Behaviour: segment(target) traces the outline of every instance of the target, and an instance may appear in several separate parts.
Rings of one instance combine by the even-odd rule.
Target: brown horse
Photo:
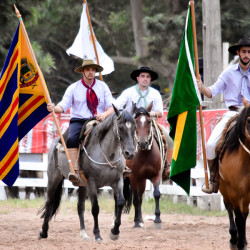
[[[240,113],[236,119],[236,123],[228,133],[224,146],[224,150],[220,151],[219,163],[220,181],[220,191],[224,199],[224,203],[229,215],[230,227],[229,231],[231,236],[230,243],[231,249],[247,249],[246,234],[246,222],[249,211],[250,197],[250,107],[248,103]]]
[[[134,227],[143,227],[144,225],[142,217],[141,204],[142,206],[143,195],[146,185],[146,180],[149,179],[152,183],[154,187],[154,191],[153,193],[155,201],[155,227],[161,228],[160,210],[159,205],[160,194],[159,185],[161,181],[161,156],[158,144],[154,136],[154,131],[152,118],[151,118],[149,113],[152,107],[152,102],[147,109],[142,107],[138,108],[134,105],[135,120],[137,125],[136,132],[136,139],[137,151],[134,158],[131,160],[127,160],[126,164],[132,171],[131,175],[125,179],[124,184],[124,195],[126,202],[124,211],[128,213],[130,210],[133,201],[135,211],[134,222],[135,223]]]

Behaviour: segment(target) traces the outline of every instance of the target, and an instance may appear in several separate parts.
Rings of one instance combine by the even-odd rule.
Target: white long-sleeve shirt
[[[61,102],[57,104],[62,107],[65,113],[70,107],[71,109],[70,111],[71,117],[85,119],[89,119],[93,117],[92,114],[88,108],[86,94],[87,88],[83,86],[81,80],[78,81],[70,85],[66,90]],[[107,109],[112,106],[113,98],[109,88],[106,83],[97,79],[96,78],[96,82],[93,88],[96,94],[98,99],[97,114],[105,112],[105,108],[108,108]]]
[[[132,86],[122,92],[120,96],[114,101],[114,105],[119,109],[122,109],[125,105],[126,107],[124,108],[130,112],[132,108],[132,102],[136,103],[137,107],[141,107],[142,106],[146,108],[148,108],[144,106],[144,98],[140,99],[139,103],[137,103],[140,97],[139,93],[137,91],[135,86]],[[148,105],[153,101],[152,111],[160,111],[163,115],[163,105],[162,98],[159,92],[153,88],[151,87],[147,87],[149,88],[149,92],[147,96],[146,95],[147,105]],[[145,91],[141,93],[144,95],[146,91]]]
[[[212,93],[212,97],[217,96],[215,95],[224,93],[225,103],[227,107],[232,106],[241,106],[243,105],[241,96],[242,94],[249,103],[250,101],[250,68],[245,72],[240,68],[239,63],[235,64],[227,67],[220,75],[218,79],[215,83],[215,84],[209,87]]]

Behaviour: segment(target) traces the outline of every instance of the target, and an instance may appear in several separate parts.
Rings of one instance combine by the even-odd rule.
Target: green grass
[[[162,197],[160,201],[160,209],[162,214],[186,214],[198,216],[227,216],[227,211],[207,211],[181,203],[174,204],[168,197]],[[11,199],[0,201],[0,214],[6,214],[9,210],[14,209],[20,208],[24,209],[29,208],[36,208],[38,212],[39,208],[41,208],[45,201],[45,199],[38,198],[40,199],[29,200]],[[114,200],[111,198],[107,198],[107,196],[100,196],[98,199],[100,210],[104,210],[108,213],[113,213],[114,209]],[[60,209],[60,213],[66,214],[70,210],[77,210],[77,201],[72,201],[67,200],[61,202]],[[154,214],[155,204],[153,199],[148,200],[148,201],[144,199],[142,209],[143,214]],[[90,211],[91,209],[91,205],[89,200],[86,201],[85,210]],[[130,211],[131,217],[134,212],[133,206]]]

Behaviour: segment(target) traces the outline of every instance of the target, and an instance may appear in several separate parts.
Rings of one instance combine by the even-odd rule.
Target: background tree
[[[118,4],[116,0],[103,1],[99,0],[89,0],[88,5],[93,28],[97,38],[106,53],[113,58],[115,65],[115,72],[103,77],[105,82],[107,82],[111,89],[120,93],[125,88],[134,84],[130,77],[130,72],[141,65],[147,65],[160,74],[158,82],[162,89],[169,88],[171,94],[175,73],[188,5],[188,1],[176,0],[155,0],[153,5],[150,0],[120,0]],[[0,0],[0,71],[2,68],[18,22],[12,5],[16,4],[22,16],[40,66],[43,72],[53,101],[57,103],[61,98],[65,90],[69,84],[79,79],[80,75],[74,73],[74,69],[82,63],[81,59],[66,54],[66,49],[70,47],[79,29],[82,6],[82,1],[68,0],[15,0]],[[249,10],[250,5],[249,1],[238,0],[233,2],[229,0],[221,0],[221,9],[222,40],[235,43],[243,36],[250,36],[249,23]],[[201,1],[196,1],[195,8],[199,56],[202,57],[202,10]]]

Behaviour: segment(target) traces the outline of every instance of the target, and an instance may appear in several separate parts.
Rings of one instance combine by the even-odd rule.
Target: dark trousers
[[[67,146],[67,148],[78,148],[79,144],[79,138],[81,130],[83,125],[88,119],[71,118],[68,130]]]

